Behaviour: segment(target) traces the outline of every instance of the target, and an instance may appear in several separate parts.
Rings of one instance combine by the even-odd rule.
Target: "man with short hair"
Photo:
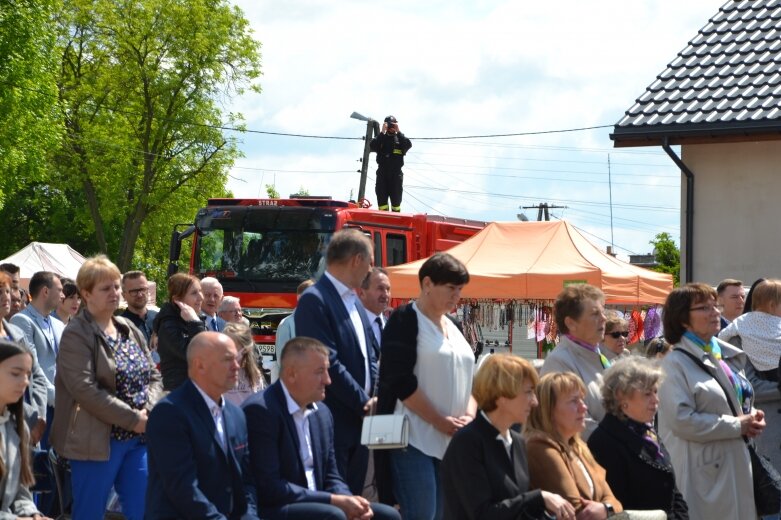
[[[126,310],[122,312],[121,316],[130,320],[143,334],[150,348],[152,348],[151,342],[153,330],[153,325],[154,319],[157,315],[157,311],[147,309],[149,294],[149,286],[147,278],[143,272],[138,270],[134,271],[129,271],[124,274],[121,281],[122,293],[127,305]]]
[[[18,290],[20,282],[20,267],[12,263],[2,263],[0,266],[0,271],[7,273],[11,278],[11,288]]]
[[[265,519],[307,520],[311,518],[346,519],[400,519],[399,513],[391,507],[381,504],[371,504],[365,499],[351,492],[337,468],[334,452],[334,420],[327,405],[321,401],[325,398],[326,388],[330,383],[329,368],[330,350],[317,340],[305,337],[297,337],[287,342],[281,358],[281,378],[264,392],[250,397],[243,406],[248,425],[251,467],[257,488],[259,511]]]
[[[64,296],[62,292],[62,284],[59,276],[51,272],[41,271],[34,273],[29,283],[29,288],[32,299],[26,307],[11,318],[10,322],[20,328],[24,334],[34,354],[32,363],[39,366],[45,376],[43,379],[37,378],[34,371],[31,387],[35,388],[41,385],[45,385],[47,393],[46,404],[46,418],[47,428],[41,440],[41,447],[45,450],[48,446],[48,435],[54,411],[56,362],[61,338],[65,325],[60,321],[50,316]]]
[[[203,296],[202,311],[205,317],[206,328],[210,331],[221,331],[225,328],[226,321],[217,315],[218,311],[223,299],[223,289],[221,284],[216,278],[210,277],[206,277],[201,280],[201,288]]]
[[[218,310],[218,316],[227,323],[233,322],[236,323],[244,323],[245,321],[242,311],[241,303],[239,298],[234,296],[224,296]]]
[[[221,333],[208,331],[197,334],[187,348],[188,373],[189,379],[157,404],[150,414],[146,431],[148,451],[148,487],[145,519],[150,520],[165,520],[174,518],[257,519],[255,500],[255,489],[249,473],[249,457],[246,422],[241,410],[221,396],[237,384],[239,369],[237,347],[231,338]]]
[[[718,284],[717,289],[717,302],[721,309],[721,329],[725,327],[743,313],[746,296],[742,281],[734,279],[725,279]]]
[[[381,267],[374,266],[366,277],[359,288],[357,289],[357,293],[363,305],[372,328],[372,342],[375,349],[375,356],[379,359],[382,331],[385,325],[385,318],[384,313],[390,304],[391,294],[391,288],[389,279],[385,270]]]
[[[302,294],[295,312],[295,329],[297,335],[318,339],[330,350],[330,375],[332,383],[326,392],[325,401],[334,417],[334,439],[336,462],[340,472],[354,495],[361,495],[368,462],[368,451],[360,442],[362,420],[374,400],[371,396],[377,374],[377,365],[370,339],[371,332],[364,308],[355,292],[370,270],[373,259],[373,246],[368,237],[359,230],[353,228],[337,231],[329,243],[326,254],[326,271],[317,283]]]
[[[26,307],[26,296],[22,291],[22,289],[11,289],[11,306],[10,311],[7,317],[9,319]]]

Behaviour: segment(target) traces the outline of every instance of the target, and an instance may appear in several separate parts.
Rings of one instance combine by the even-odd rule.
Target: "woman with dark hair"
[[[675,478],[669,454],[657,435],[653,425],[659,402],[657,393],[662,374],[657,364],[643,357],[631,356],[615,362],[604,374],[602,390],[603,402],[606,414],[588,441],[588,446],[597,462],[606,470],[606,480],[615,495],[625,508],[635,510],[663,510],[669,520],[688,520],[688,509],[685,501],[676,486]]]
[[[619,312],[609,312],[606,320],[604,336],[601,352],[612,362],[620,358],[629,356],[631,353],[627,348],[629,332],[629,327],[628,322]]]
[[[602,373],[612,364],[599,347],[604,338],[606,319],[604,308],[604,295],[600,289],[587,284],[567,286],[559,295],[554,305],[554,315],[560,335],[560,341],[547,357],[541,370],[541,375],[556,372],[571,372],[579,376],[585,385],[586,420],[586,426],[582,438],[587,439],[604,415],[601,398]]]
[[[442,489],[439,478],[439,466],[452,435],[475,418],[476,402],[470,397],[475,363],[471,348],[448,313],[457,306],[462,288],[470,280],[466,267],[454,257],[446,253],[436,253],[420,267],[419,276],[421,291],[416,302],[398,308],[391,316],[383,331],[377,409],[379,414],[406,413],[410,419],[408,448],[389,450],[377,459],[378,488],[381,502],[393,504],[393,494],[401,507],[401,517],[422,520],[442,519],[443,505]],[[383,472],[382,456],[387,454],[391,477],[388,483]]]
[[[176,273],[169,278],[167,286],[169,300],[162,306],[153,323],[153,330],[158,338],[157,352],[160,358],[160,370],[162,374],[164,390],[173,391],[187,380],[187,361],[186,357],[187,347],[194,336],[207,329],[204,323],[200,318],[201,306],[203,299],[199,278],[183,273]]]
[[[259,368],[255,350],[255,346],[250,327],[242,323],[228,322],[222,332],[230,337],[235,343],[239,357],[240,368],[236,387],[223,395],[225,399],[239,406],[249,397],[265,388],[265,381]]]
[[[81,305],[81,298],[76,283],[71,279],[63,277],[61,280],[63,297],[58,306],[51,315],[66,324],[76,315]]]
[[[23,397],[30,380],[32,367],[32,355],[23,347],[7,340],[0,340],[0,440],[0,486],[0,519],[22,519],[45,520],[44,515],[38,511],[28,487],[34,485],[29,435],[24,419],[24,410]],[[10,302],[10,295],[5,300]],[[0,299],[0,306],[4,301]]]
[[[112,487],[118,493],[123,514],[129,520],[143,519],[147,477],[147,455],[145,433],[148,414],[162,393],[160,378],[143,335],[129,320],[115,315],[120,299],[120,271],[107,257],[101,255],[85,260],[77,274],[77,283],[86,307],[72,319],[63,333],[57,358],[55,382],[55,412],[50,437],[57,454],[70,461],[74,519],[95,519],[103,517]]]
[[[525,443],[520,434],[510,428],[515,424],[525,423],[531,411],[537,404],[534,388],[538,381],[537,372],[527,360],[510,354],[497,354],[488,357],[476,374],[473,385],[473,394],[480,410],[476,418],[453,436],[441,464],[442,485],[444,493],[444,517],[450,520],[473,519],[498,520],[514,520],[520,518],[543,518],[546,510],[557,518],[575,518],[574,507],[559,495],[530,487]]]
[[[753,408],[753,389],[742,370],[747,357],[743,351],[715,337],[720,329],[720,315],[716,291],[707,284],[691,283],[675,289],[668,295],[663,312],[665,339],[675,347],[661,362],[665,379],[659,390],[659,434],[669,452],[678,485],[688,505],[690,518],[703,520],[715,518],[753,519],[757,517],[754,496],[750,455],[743,437],[756,438],[765,427],[764,412]]]

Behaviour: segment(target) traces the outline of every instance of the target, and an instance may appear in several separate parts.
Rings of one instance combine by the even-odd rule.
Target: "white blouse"
[[[447,328],[447,338],[443,335],[438,326],[422,313],[416,303],[412,303],[417,315],[418,328],[417,343],[417,360],[413,371],[418,380],[418,388],[426,397],[438,413],[445,416],[459,417],[466,414],[470,400],[475,364],[473,351],[454,323],[448,319],[443,320]],[[411,410],[408,410],[399,399],[396,406],[396,413],[406,413],[410,421],[409,443],[427,455],[442,460],[451,437],[443,434]]]

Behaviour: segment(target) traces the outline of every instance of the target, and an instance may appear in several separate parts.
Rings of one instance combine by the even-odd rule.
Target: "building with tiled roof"
[[[759,277],[781,277],[781,198],[781,0],[727,1],[625,113],[615,126],[611,137],[616,147],[661,146],[682,171],[681,218],[682,281],[701,281],[714,284],[724,278],[740,278],[749,283]],[[672,148],[680,145],[680,154]]]

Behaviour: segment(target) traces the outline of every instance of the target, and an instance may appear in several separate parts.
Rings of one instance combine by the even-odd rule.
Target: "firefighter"
[[[412,145],[410,140],[400,132],[397,119],[393,116],[387,116],[384,121],[381,133],[371,140],[370,145],[371,151],[376,152],[377,169],[375,190],[379,210],[390,210],[400,213],[403,188],[403,174],[402,170],[405,155]],[[390,196],[390,209],[387,203]]]

